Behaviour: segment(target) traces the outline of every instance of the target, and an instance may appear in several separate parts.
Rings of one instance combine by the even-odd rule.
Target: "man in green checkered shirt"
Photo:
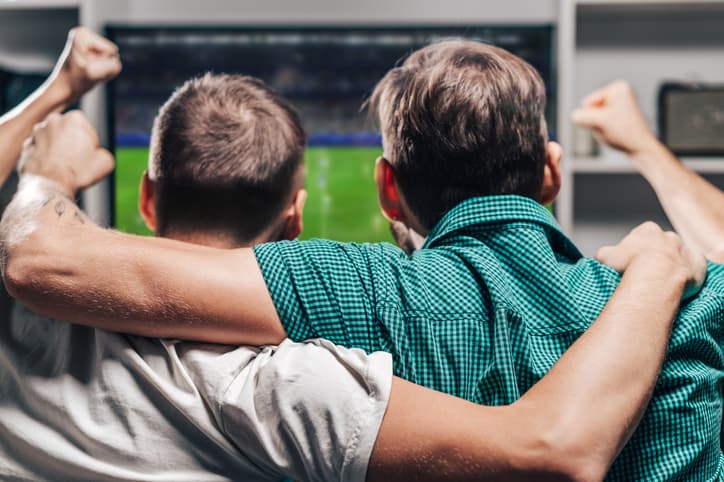
[[[128,311],[115,312],[106,301],[91,303],[93,312],[101,311],[114,321],[105,328],[157,336],[202,337],[207,341],[254,344],[275,343],[285,336],[298,340],[321,336],[342,345],[392,352],[396,374],[422,385],[484,404],[507,404],[516,400],[543,376],[598,315],[621,279],[613,270],[583,256],[561,232],[544,205],[553,201],[560,187],[560,146],[548,142],[544,120],[545,88],[534,68],[507,52],[476,42],[446,41],[416,52],[379,82],[370,102],[383,132],[384,156],[378,160],[375,172],[381,207],[388,217],[427,237],[423,247],[410,256],[390,244],[349,244],[320,240],[271,243],[232,253],[193,256],[190,247],[127,238],[125,255],[135,254],[124,267],[124,289],[119,290],[96,270],[77,265],[49,271],[63,290],[38,290],[39,280],[33,279],[31,290],[55,301],[53,309],[65,319],[88,323],[79,305],[91,302],[83,295],[92,278],[94,295],[151,313],[159,309],[165,322],[189,311],[185,305],[192,296],[204,318],[161,326],[135,326]],[[711,264],[701,293],[683,305],[671,337],[669,353],[650,406],[639,428],[610,471],[610,480],[715,480],[722,478],[723,462],[719,441],[722,407],[724,296],[724,266]],[[194,276],[172,277],[179,259],[196,261]],[[64,240],[73,227],[59,226],[55,239]],[[128,279],[134,276],[147,280],[141,291]],[[167,292],[175,296],[166,303],[157,303]],[[111,267],[117,256],[103,258]]]
[[[516,400],[538,380],[594,320],[619,283],[619,276],[611,269],[581,255],[541,204],[553,201],[560,184],[558,145],[546,143],[544,121],[544,88],[537,73],[520,59],[493,47],[467,42],[444,42],[415,52],[403,65],[390,71],[377,87],[370,102],[383,132],[384,158],[378,160],[376,175],[382,208],[388,216],[428,236],[423,247],[409,257],[391,244],[343,244],[320,240],[266,244],[255,248],[256,257],[286,333],[295,340],[322,336],[342,345],[392,352],[396,374],[414,382],[482,404],[507,404]],[[719,436],[722,419],[721,385],[724,373],[724,266],[711,264],[704,288],[695,299],[683,305],[673,332],[669,353],[649,408],[638,430],[611,469],[609,480],[716,480],[723,478],[724,468]]]

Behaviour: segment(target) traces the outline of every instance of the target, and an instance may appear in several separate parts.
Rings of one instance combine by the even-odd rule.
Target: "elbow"
[[[567,417],[547,417],[535,416],[528,425],[531,429],[526,435],[525,448],[518,453],[524,457],[519,463],[525,467],[525,472],[535,476],[530,479],[572,482],[603,482],[613,458],[606,456],[605,448],[596,442],[596,437],[581,423],[575,423]]]
[[[604,462],[597,454],[596,450],[586,450],[585,446],[577,443],[577,437],[562,434],[557,430],[553,430],[550,434],[542,435],[537,442],[538,449],[537,465],[541,467],[541,472],[549,476],[551,480],[570,482],[603,482],[610,464]]]
[[[13,297],[32,308],[34,299],[42,298],[43,290],[48,287],[44,283],[51,272],[47,269],[50,265],[49,261],[53,259],[52,255],[34,235],[20,243],[4,246],[2,275],[6,290]]]
[[[27,296],[32,292],[34,284],[34,280],[37,279],[37,264],[33,258],[28,256],[21,252],[5,253],[4,267],[2,275],[6,290],[13,297],[18,299],[23,302],[27,302]]]

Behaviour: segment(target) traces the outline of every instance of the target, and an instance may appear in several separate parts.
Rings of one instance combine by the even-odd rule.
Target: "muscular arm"
[[[63,115],[51,114],[43,127],[36,129],[32,143],[26,146],[18,192],[6,210],[0,228],[3,274],[7,291],[39,314],[105,329],[155,337],[172,337],[233,344],[266,344],[277,343],[286,336],[251,249],[221,250],[162,239],[142,238],[101,229],[85,217],[72,200],[77,191],[91,185],[109,173],[113,167],[112,155],[100,147],[95,131],[79,112]],[[70,159],[68,164],[57,162],[60,158]]]
[[[585,99],[582,105],[573,115],[574,121],[580,125],[591,128],[601,141],[628,154],[635,166],[652,186],[670,221],[685,241],[702,252],[714,262],[724,262],[724,193],[706,180],[686,167],[663,145],[659,142],[648,126],[641,112],[632,89],[628,83],[619,80],[595,92]]]
[[[276,344],[286,336],[251,249],[221,250],[165,239],[134,236],[102,229],[87,219],[59,187],[45,180],[23,176],[16,197],[7,209],[0,230],[6,257],[4,277],[8,292],[34,311],[42,315],[109,330],[154,337],[170,337],[231,344]]]
[[[513,405],[502,407],[483,407],[396,379],[393,382],[390,400],[369,466],[367,480],[602,480],[609,467],[640,421],[653,389],[664,355],[673,319],[677,311],[685,280],[672,265],[647,255],[631,263],[616,293],[592,327],[574,343],[547,375]]]

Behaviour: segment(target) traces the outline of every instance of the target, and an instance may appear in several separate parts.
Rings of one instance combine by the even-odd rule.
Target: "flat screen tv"
[[[472,38],[500,46],[524,58],[538,69],[546,83],[549,97],[548,124],[555,127],[555,87],[552,26],[503,26],[457,27],[364,27],[344,28],[276,27],[272,28],[220,27],[149,27],[109,26],[106,33],[119,46],[123,67],[122,73],[107,88],[109,139],[118,161],[111,190],[112,222],[120,230],[140,234],[149,234],[136,210],[140,176],[147,164],[149,136],[155,114],[174,89],[189,78],[209,71],[219,73],[241,73],[261,78],[293,103],[299,112],[309,137],[306,153],[308,199],[304,213],[304,238],[317,237],[348,241],[370,242],[391,240],[388,224],[379,212],[373,178],[374,161],[381,152],[381,140],[367,113],[359,109],[378,80],[410,52],[434,41],[452,37]]]

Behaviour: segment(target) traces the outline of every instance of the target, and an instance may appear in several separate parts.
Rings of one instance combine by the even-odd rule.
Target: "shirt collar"
[[[507,224],[513,222],[526,222],[541,225],[548,233],[552,233],[558,241],[562,241],[567,249],[578,257],[582,256],[572,242],[566,238],[554,217],[547,209],[537,202],[527,197],[516,195],[494,195],[496,196],[478,197],[469,199],[460,203],[442,217],[429,234],[423,248],[432,247],[451,234],[460,232],[472,227],[477,227],[494,224]]]

